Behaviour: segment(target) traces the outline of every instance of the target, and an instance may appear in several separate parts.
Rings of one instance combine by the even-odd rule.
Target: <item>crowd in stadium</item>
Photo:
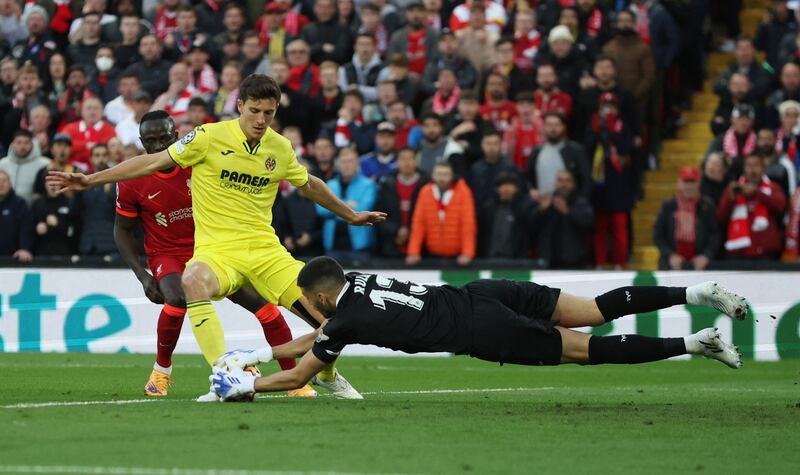
[[[118,256],[114,241],[115,191],[113,185],[61,196],[43,181],[48,170],[93,172],[142,153],[137,124],[146,111],[164,109],[175,120],[181,137],[201,124],[237,117],[238,84],[251,73],[273,76],[284,91],[273,127],[292,141],[299,159],[356,210],[387,210],[390,219],[371,228],[349,227],[284,183],[274,210],[274,226],[287,249],[299,257],[328,253],[351,263],[374,257],[399,258],[411,266],[429,258],[450,258],[465,266],[475,258],[536,258],[542,267],[627,266],[632,245],[630,212],[643,192],[643,173],[656,165],[660,139],[673,136],[694,92],[702,87],[706,54],[713,45],[707,20],[721,21],[730,39],[720,47],[735,51],[735,61],[714,86],[721,99],[710,126],[716,135],[700,167],[681,169],[677,196],[663,204],[654,232],[664,268],[703,267],[718,257],[776,259],[796,246],[799,206],[789,208],[796,186],[800,101],[800,31],[786,1],[775,1],[754,39],[738,36],[740,1],[678,0],[424,0],[276,0],[272,1],[196,0],[0,0],[0,158],[0,254],[28,263],[36,256]]]

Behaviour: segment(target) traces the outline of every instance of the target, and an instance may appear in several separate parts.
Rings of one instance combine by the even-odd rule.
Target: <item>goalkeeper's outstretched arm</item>
[[[254,388],[255,392],[269,392],[289,390],[303,387],[315,375],[326,367],[326,363],[320,360],[309,350],[295,368],[255,379]]]

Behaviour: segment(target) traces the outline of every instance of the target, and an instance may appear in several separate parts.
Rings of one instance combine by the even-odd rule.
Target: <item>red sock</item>
[[[266,339],[269,345],[274,347],[288,342],[292,340],[291,332],[285,320],[277,306],[267,302],[263,307],[258,310],[255,314],[261,324]],[[282,370],[293,369],[296,365],[295,359],[279,359],[278,362]]]
[[[178,341],[182,326],[186,309],[165,304],[163,307],[159,317],[157,329],[157,357],[156,361],[159,366],[166,368],[171,366],[171,358]]]

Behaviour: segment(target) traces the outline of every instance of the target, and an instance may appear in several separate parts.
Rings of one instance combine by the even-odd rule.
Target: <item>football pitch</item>
[[[166,400],[146,400],[141,392],[154,358],[148,355],[48,354],[0,354],[0,473],[98,473],[152,475],[196,475],[317,474],[574,473],[797,473],[800,466],[800,360],[766,363],[747,362],[742,370],[733,371],[714,361],[698,360],[627,366],[533,368],[496,365],[466,358],[381,358],[345,357],[339,364],[342,373],[365,395],[365,401],[346,401],[325,397],[310,399],[261,396],[253,403],[194,403],[190,399],[207,390],[207,369],[200,356],[178,356],[175,360],[175,384]],[[276,363],[261,368],[264,374],[278,369]]]

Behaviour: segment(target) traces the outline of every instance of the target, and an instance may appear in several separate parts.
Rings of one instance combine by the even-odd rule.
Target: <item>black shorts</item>
[[[557,365],[560,361],[562,349],[561,335],[554,327],[559,322],[551,320],[560,294],[560,289],[551,288],[533,283],[491,279],[473,281],[465,286],[472,304],[473,328],[473,341],[469,354],[474,357],[485,360],[503,363],[530,365]]]

